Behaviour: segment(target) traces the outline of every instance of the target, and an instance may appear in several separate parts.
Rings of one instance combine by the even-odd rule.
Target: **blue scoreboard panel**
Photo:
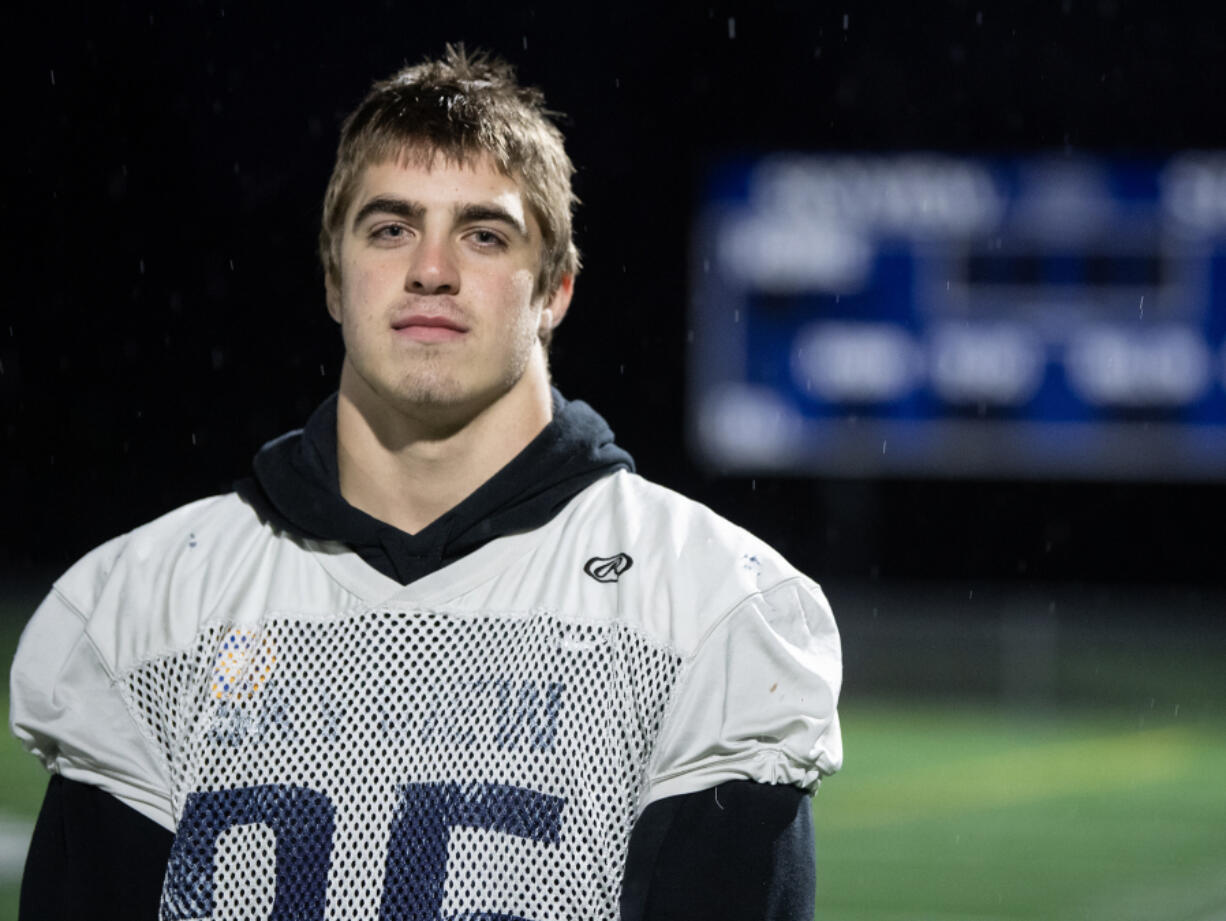
[[[1163,479],[1226,479],[1226,153],[1188,152],[1157,160],[1074,157],[979,158],[928,154],[874,155],[777,155],[721,163],[707,171],[694,233],[688,410],[690,443],[699,461],[723,472],[791,474]]]

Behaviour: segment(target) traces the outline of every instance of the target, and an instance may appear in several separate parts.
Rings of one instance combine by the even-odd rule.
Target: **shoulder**
[[[599,482],[578,497],[568,525],[573,532],[557,543],[569,554],[592,534],[634,560],[621,574],[608,601],[618,617],[679,656],[678,682],[670,694],[647,773],[647,784],[638,808],[658,799],[706,789],[736,779],[815,790],[821,777],[838,769],[842,758],[836,707],[842,677],[841,648],[834,616],[820,587],[764,541],[697,502],[631,474],[618,473]],[[589,584],[584,610],[594,610],[597,586]]]
[[[582,510],[590,516],[606,518],[624,534],[658,560],[676,571],[700,570],[709,565],[725,565],[730,561],[744,563],[738,569],[754,575],[761,568],[767,579],[794,575],[798,572],[764,541],[700,503],[633,473],[622,471],[607,477],[588,490]],[[754,567],[755,557],[762,566]]]
[[[241,553],[242,547],[263,528],[251,507],[233,494],[225,494],[191,502],[100,545],[80,559],[55,582],[55,590],[76,608],[87,609],[117,576],[143,576],[153,579],[171,572],[207,564],[217,557]]]
[[[177,558],[196,541],[197,532],[206,533],[220,526],[243,525],[248,517],[258,522],[248,506],[231,493],[193,501],[112,539],[90,551],[69,568],[55,583],[56,589],[70,600],[85,606],[118,568],[152,565]]]
[[[803,594],[825,609],[826,603],[817,585],[761,539],[702,504],[635,474],[620,471],[592,485],[573,502],[564,526],[574,535],[562,545],[604,549],[603,557],[626,556],[630,562],[618,584],[626,607],[634,609],[648,633],[667,637],[669,644],[687,656],[720,621],[751,600]]]
[[[217,604],[228,584],[245,569],[243,563],[265,551],[275,532],[263,524],[253,510],[235,494],[225,494],[191,502],[107,542],[82,557],[53,584],[52,596],[74,613],[109,668],[119,671],[137,657],[190,644],[201,619]]]
[[[205,611],[216,604],[224,586],[241,567],[236,565],[267,530],[238,496],[227,495],[191,503],[105,543],[84,556],[59,579],[24,629],[10,672],[10,725],[17,738],[53,772],[102,789],[168,828],[173,827],[168,764],[158,744],[141,725],[130,705],[124,678],[146,662],[192,644]]]

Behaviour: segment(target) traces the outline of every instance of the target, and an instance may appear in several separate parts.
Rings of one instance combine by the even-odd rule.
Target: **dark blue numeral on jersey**
[[[270,921],[285,921],[322,919],[333,843],[334,808],[326,795],[302,786],[264,785],[252,787],[189,794],[170,854],[164,892],[164,913],[171,920],[212,916],[214,909],[214,868],[218,837],[232,827],[259,823],[268,826],[275,836],[276,886]]]
[[[218,836],[232,827],[261,822],[275,833],[276,889],[270,921],[316,921],[323,918],[335,823],[333,806],[325,795],[301,786],[269,785],[198,793],[188,796],[169,860],[163,908],[170,921],[212,915],[215,906],[214,870]],[[402,785],[390,834],[380,914],[381,921],[442,921],[441,907],[445,889],[450,831],[457,826],[490,830],[548,844],[559,842],[564,799],[515,786],[491,783],[417,783]],[[513,915],[483,913],[466,915],[474,921],[525,921]]]
[[[467,827],[490,830],[551,844],[559,842],[563,799],[520,787],[489,783],[477,784],[436,783],[404,785],[391,832],[380,915],[381,921],[429,921],[443,918],[440,912],[446,875],[449,834],[453,827]],[[514,919],[505,915],[482,915],[486,918]]]

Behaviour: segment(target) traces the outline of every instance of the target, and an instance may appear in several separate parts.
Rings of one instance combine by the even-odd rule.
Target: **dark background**
[[[822,581],[1133,585],[1222,588],[1226,490],[1219,484],[728,478],[695,468],[683,449],[688,238],[698,168],[713,154],[767,149],[1130,152],[1145,154],[1226,146],[1226,41],[1220,21],[1140,3],[1048,0],[1029,4],[721,4],[692,6],[412,4],[262,6],[187,3],[172,10],[125,4],[59,7],[7,22],[4,43],[4,315],[0,323],[0,448],[5,526],[0,531],[0,578],[23,584],[44,581],[92,546],[186,501],[230,487],[262,442],[294,426],[336,385],[340,339],[325,312],[314,238],[340,120],[375,79],[459,39],[503,54],[562,111],[581,199],[576,231],[585,262],[571,314],[555,340],[553,372],[560,389],[599,408],[649,477],[689,494],[758,532]]]

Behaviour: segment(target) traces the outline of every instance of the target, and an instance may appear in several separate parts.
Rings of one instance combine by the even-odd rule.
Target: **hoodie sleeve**
[[[655,800],[638,819],[632,832],[621,894],[621,921],[809,921],[813,918],[816,886],[816,859],[810,797],[797,787],[768,785],[744,781],[730,781],[712,789]]]

